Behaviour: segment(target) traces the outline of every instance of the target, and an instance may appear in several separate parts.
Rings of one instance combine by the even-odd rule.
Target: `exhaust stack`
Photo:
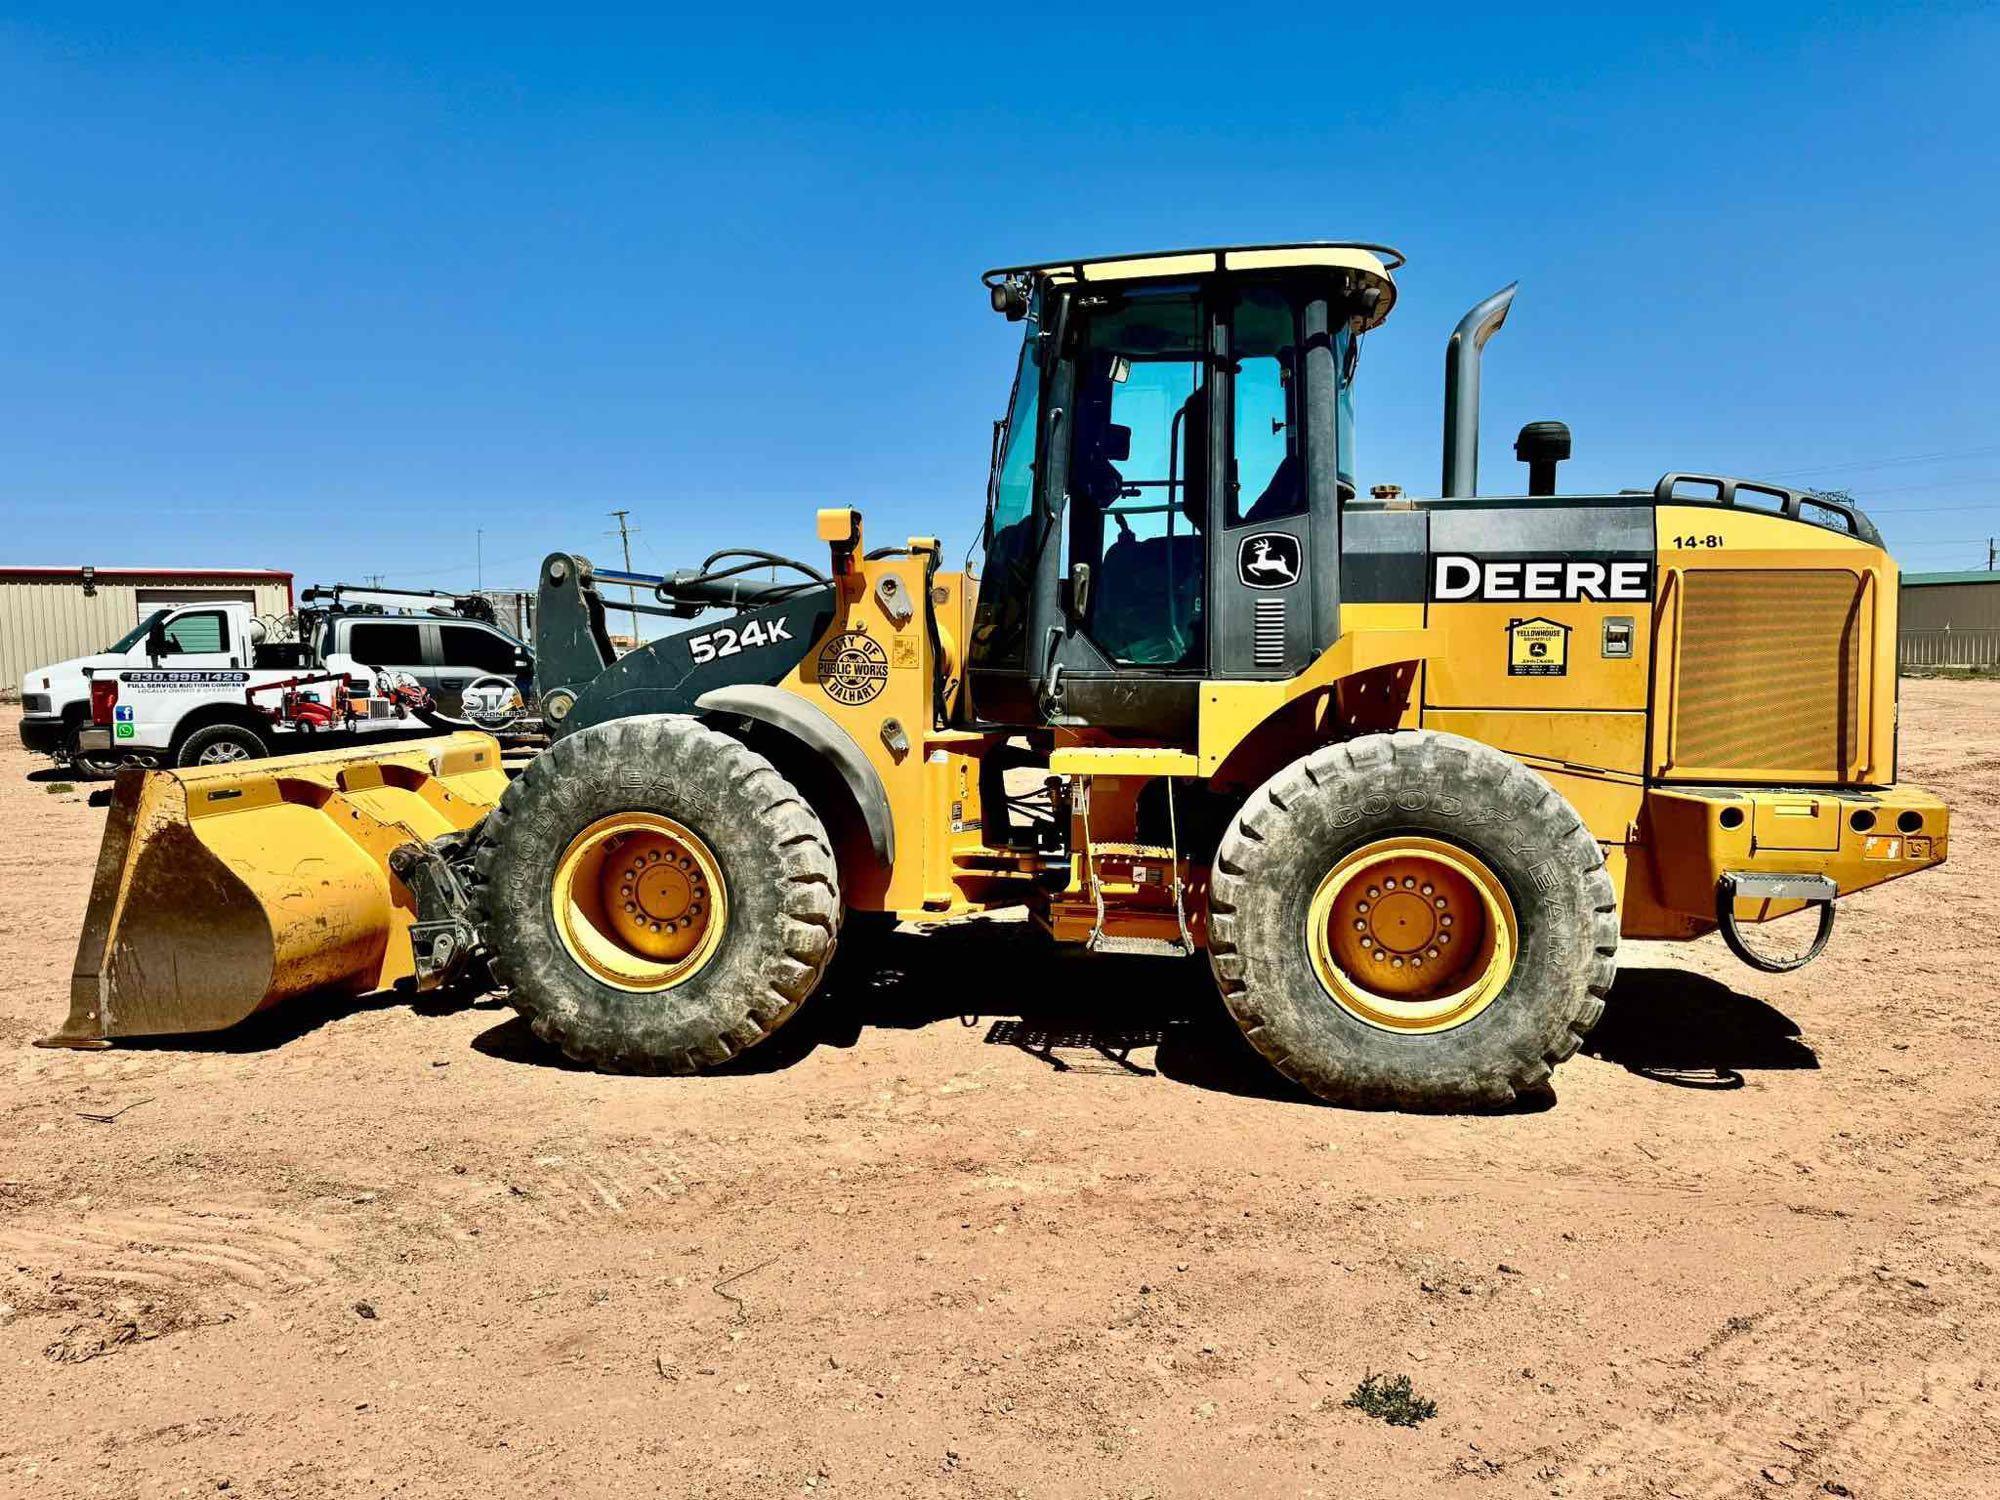
[[[1447,497],[1471,496],[1477,494],[1481,354],[1488,340],[1502,327],[1518,287],[1517,281],[1490,296],[1465,313],[1447,343],[1445,376],[1442,494]]]

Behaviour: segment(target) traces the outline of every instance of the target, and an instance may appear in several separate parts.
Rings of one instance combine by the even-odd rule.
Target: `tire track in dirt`
[[[260,1312],[274,1300],[316,1285],[332,1274],[335,1248],[332,1238],[288,1215],[240,1205],[200,1203],[184,1207],[158,1207],[81,1218],[61,1227],[0,1226],[0,1263],[10,1275],[63,1289],[67,1294],[143,1292],[192,1299],[235,1314]]]
[[[1884,1263],[1846,1271],[1793,1289],[1776,1311],[1732,1321],[1687,1360],[1652,1409],[1572,1451],[1561,1462],[1575,1495],[1614,1497],[1668,1495],[1683,1500],[1722,1500],[1807,1480],[1830,1495],[1878,1496],[1896,1493],[1895,1478],[1911,1461],[1964,1428],[1968,1406],[1978,1402],[1990,1418],[2000,1407],[1993,1391],[1992,1337],[2000,1320],[1983,1312],[1969,1325],[1954,1314],[1968,1299],[1935,1290],[1928,1278]],[[1947,1258],[1961,1266],[1978,1255],[1968,1240],[1948,1245],[1933,1240],[1920,1248],[1925,1263]]]

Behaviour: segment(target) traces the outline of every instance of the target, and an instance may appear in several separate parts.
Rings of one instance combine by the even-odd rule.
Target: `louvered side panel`
[[[1703,774],[1746,780],[1837,779],[1849,775],[1858,757],[1865,682],[1862,661],[1862,579],[1845,570],[1688,570],[1682,574],[1669,772],[1682,777]]]

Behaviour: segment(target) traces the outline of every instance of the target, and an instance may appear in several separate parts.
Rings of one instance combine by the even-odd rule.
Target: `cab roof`
[[[1066,259],[986,270],[981,279],[990,288],[1012,278],[1036,276],[1056,285],[1122,282],[1242,272],[1295,269],[1349,272],[1381,292],[1365,325],[1372,328],[1387,317],[1397,294],[1391,273],[1407,262],[1402,253],[1388,246],[1361,242],[1312,241],[1290,243],[1166,250],[1114,256]]]

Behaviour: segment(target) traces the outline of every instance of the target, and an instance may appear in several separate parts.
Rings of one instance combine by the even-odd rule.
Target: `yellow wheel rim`
[[[712,958],[727,924],[727,895],[719,864],[705,842],[691,830],[667,816],[632,811],[600,819],[574,838],[558,862],[552,893],[554,917],[565,949],[581,966],[606,983],[635,992],[659,991],[678,985],[694,975]]]
[[[1403,1033],[1440,1032],[1465,1023],[1485,1009],[1506,988],[1518,951],[1518,932],[1511,900],[1490,867],[1469,852],[1438,840],[1396,836],[1371,843],[1341,859],[1323,878],[1308,908],[1306,940],[1314,969],[1326,992],[1345,1009],[1368,1024]]]

